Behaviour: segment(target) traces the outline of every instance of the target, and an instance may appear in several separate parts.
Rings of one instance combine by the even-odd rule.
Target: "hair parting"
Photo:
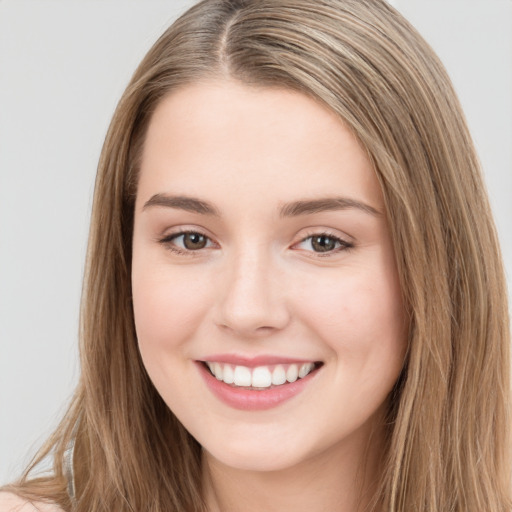
[[[196,81],[231,79],[253,87],[290,88],[308,95],[338,115],[355,134],[371,160],[383,191],[409,324],[407,363],[391,395],[387,421],[387,446],[374,509],[392,512],[501,512],[510,511],[509,387],[510,331],[504,273],[496,234],[476,153],[454,90],[441,63],[415,29],[383,0],[204,0],[190,9],[161,36],[138,67],[120,101],[106,137],[98,168],[82,301],[80,336],[81,379],[66,416],[20,481],[9,488],[28,499],[53,501],[68,512],[174,511],[204,512],[200,447],[162,401],[146,374],[137,346],[131,300],[131,245],[138,172],[147,126],[156,107],[165,96]],[[72,503],[66,488],[65,451],[74,442],[75,499]],[[30,474],[46,456],[53,458],[53,473],[36,477]]]

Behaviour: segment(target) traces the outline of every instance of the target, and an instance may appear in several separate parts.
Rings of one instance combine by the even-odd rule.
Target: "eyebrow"
[[[353,209],[357,209],[365,213],[377,216],[383,215],[380,211],[368,204],[351,198],[341,197],[330,197],[310,200],[301,200],[284,204],[280,209],[280,217],[291,217],[319,213],[326,211],[331,211]],[[180,195],[174,196],[159,193],[152,196],[144,205],[142,209],[145,210],[150,207],[165,207],[179,209],[203,215],[220,216],[220,212],[211,203],[193,197]]]
[[[369,204],[351,198],[341,197],[331,197],[311,200],[301,200],[285,204],[281,209],[279,214],[283,217],[290,217],[311,214],[320,213],[326,211],[331,211],[353,209],[357,209],[369,214],[376,216],[382,216],[381,212]]]
[[[207,202],[193,197],[185,196],[171,196],[164,194],[155,194],[145,203],[142,209],[145,210],[150,207],[158,206],[179,209],[204,215],[220,216],[219,211],[214,206]]]

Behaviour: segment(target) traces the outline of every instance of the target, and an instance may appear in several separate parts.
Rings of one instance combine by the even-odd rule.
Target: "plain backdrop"
[[[102,143],[114,107],[138,62],[163,29],[193,2],[189,0],[0,0],[0,485],[15,477],[59,420],[78,377],[77,342],[79,300],[95,171]],[[483,164],[510,277],[512,273],[512,40],[512,0],[396,0],[392,3],[410,19],[444,60],[459,94]]]

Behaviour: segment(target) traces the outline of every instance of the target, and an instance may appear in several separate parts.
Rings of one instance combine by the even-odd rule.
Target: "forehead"
[[[337,194],[350,195],[379,207],[382,202],[380,188],[368,157],[356,138],[338,116],[306,95],[291,90],[278,88],[254,88],[232,81],[214,81],[190,85],[168,95],[157,107],[149,125],[142,155],[138,197],[141,201],[156,193],[179,193],[193,195],[204,192],[212,198],[225,199],[225,194],[230,194],[232,202],[244,195],[280,201],[294,200],[299,196],[313,197]]]

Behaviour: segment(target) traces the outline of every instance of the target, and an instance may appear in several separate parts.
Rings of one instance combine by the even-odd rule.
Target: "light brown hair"
[[[495,231],[475,151],[456,95],[441,63],[418,33],[383,0],[205,0],[188,11],[161,36],[137,69],[116,110],[101,155],[96,184],[81,316],[81,379],[69,411],[36,460],[53,455],[54,474],[32,479],[27,475],[11,489],[25,496],[54,501],[67,511],[73,508],[66,489],[64,451],[74,439],[75,511],[202,511],[200,447],[179,423],[150,383],[139,355],[133,322],[130,275],[131,241],[138,168],[147,124],[162,97],[196,81],[227,77],[255,87],[287,87],[309,95],[340,116],[366,149],[382,188],[390,224],[403,293],[409,317],[409,343],[405,367],[392,393],[387,421],[388,443],[376,507],[389,512],[502,512],[510,510],[508,422],[510,333],[504,275]]]

